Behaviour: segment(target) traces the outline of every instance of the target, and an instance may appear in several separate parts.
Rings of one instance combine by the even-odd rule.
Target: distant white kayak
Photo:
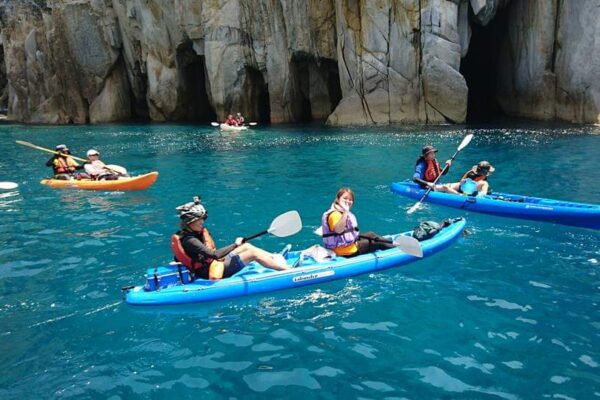
[[[0,182],[0,189],[5,190],[9,190],[16,189],[18,186],[18,184],[14,182]]]
[[[246,130],[249,128],[246,126],[234,126],[223,123],[222,122],[219,126],[221,130],[226,131],[239,131]]]

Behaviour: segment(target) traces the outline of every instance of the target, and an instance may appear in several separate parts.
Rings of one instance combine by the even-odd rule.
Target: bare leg
[[[460,188],[460,183],[452,183],[450,184],[436,185],[434,189],[436,191],[441,192],[445,192],[455,194],[461,194],[458,190],[459,186]]]
[[[239,255],[240,259],[246,264],[251,262],[256,261],[263,266],[269,268],[276,270],[285,270],[291,268],[286,264],[278,260],[273,258],[272,254],[266,251],[256,247],[248,243],[244,243],[233,251],[235,254]]]

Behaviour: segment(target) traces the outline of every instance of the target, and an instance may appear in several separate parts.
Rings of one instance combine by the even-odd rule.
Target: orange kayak
[[[90,190],[118,191],[127,190],[144,190],[151,186],[156,180],[158,176],[158,172],[151,172],[146,174],[133,177],[123,178],[116,180],[102,180],[98,181],[86,179],[78,180],[68,180],[44,179],[39,183],[55,188],[68,188]]]

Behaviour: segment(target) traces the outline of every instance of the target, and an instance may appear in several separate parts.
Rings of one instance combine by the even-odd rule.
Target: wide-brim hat
[[[487,161],[482,161],[472,167],[472,170],[475,174],[488,176],[492,174],[495,170],[495,168]]]
[[[422,156],[424,156],[428,154],[429,153],[434,152],[438,152],[438,149],[431,145],[427,145],[422,148]]]

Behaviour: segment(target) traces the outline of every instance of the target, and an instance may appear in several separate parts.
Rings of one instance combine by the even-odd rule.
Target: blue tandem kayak
[[[230,278],[214,281],[199,279],[191,282],[186,268],[179,264],[149,269],[147,273],[147,283],[143,286],[137,286],[126,290],[125,302],[132,305],[171,305],[206,302],[276,291],[327,282],[382,270],[418,261],[420,258],[404,253],[398,247],[350,258],[339,257],[320,263],[309,257],[303,258],[301,265],[287,271],[275,271],[252,263]],[[465,227],[465,220],[459,217],[433,237],[421,242],[424,258],[443,250],[460,237]],[[289,265],[297,265],[301,254],[300,250],[286,253],[286,259]],[[400,235],[411,235],[412,231],[399,234]],[[162,288],[165,282],[171,282]],[[392,239],[396,236],[388,236]]]
[[[600,205],[564,201],[500,193],[495,193],[479,197],[460,195],[431,191],[424,201],[449,207],[460,208],[470,211],[506,217],[548,222],[560,224],[595,229],[600,229]],[[418,200],[423,196],[425,190],[415,183],[406,181],[393,183],[390,189],[396,194]]]

